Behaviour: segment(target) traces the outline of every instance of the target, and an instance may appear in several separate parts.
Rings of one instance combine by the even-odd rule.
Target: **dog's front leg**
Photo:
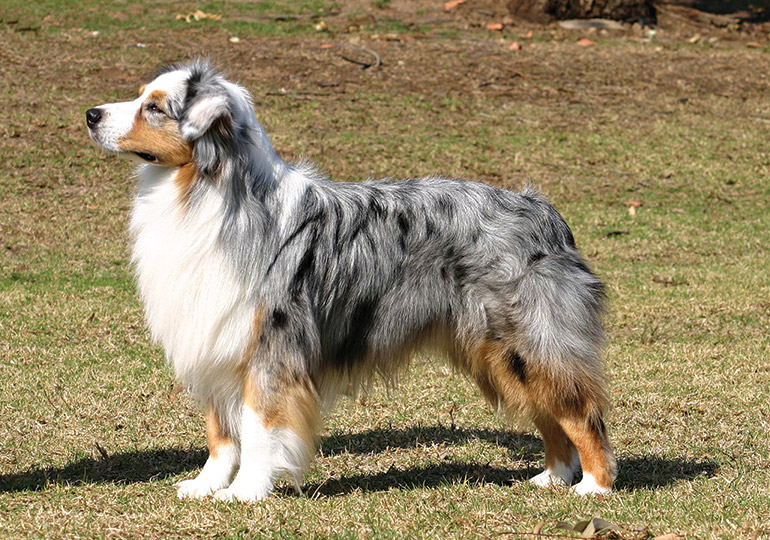
[[[230,487],[215,492],[215,498],[227,501],[237,500],[252,501],[263,499],[270,495],[278,478],[285,476],[292,480],[298,491],[304,473],[314,454],[320,418],[317,395],[311,382],[306,379],[270,383],[271,391],[260,387],[256,381],[265,380],[254,373],[248,373],[244,386],[240,433],[240,468]]]
[[[196,478],[180,482],[175,485],[178,498],[201,498],[228,486],[232,480],[239,463],[239,450],[237,445],[230,435],[223,429],[218,415],[213,406],[208,406],[206,413],[206,428],[209,450],[209,456],[202,470]]]

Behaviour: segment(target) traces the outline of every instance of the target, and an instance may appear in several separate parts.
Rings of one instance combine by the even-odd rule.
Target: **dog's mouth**
[[[157,156],[154,155],[149,153],[139,152],[132,152],[140,158],[148,162],[153,163],[157,162],[158,160]]]

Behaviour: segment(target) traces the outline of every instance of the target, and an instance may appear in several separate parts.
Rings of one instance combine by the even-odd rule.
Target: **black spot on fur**
[[[355,361],[364,357],[367,351],[368,337],[373,326],[379,301],[374,298],[370,297],[362,300],[352,309],[348,324],[348,329],[346,334],[340,341],[337,348],[337,353],[330,359],[341,368],[349,369]]]
[[[586,263],[583,260],[577,259],[571,261],[574,266],[580,270],[586,273],[593,275],[590,269]]]
[[[542,252],[537,252],[530,256],[530,257],[527,263],[531,265],[539,261],[544,258],[546,254]]]
[[[272,327],[276,329],[281,329],[285,327],[287,323],[288,319],[287,314],[283,311],[279,309],[275,309],[272,314]]]
[[[407,217],[404,212],[400,212],[397,217],[397,221],[400,232],[400,236],[399,241],[401,249],[404,250],[406,249],[406,242],[411,226]]]
[[[301,233],[312,224],[318,223],[322,226],[328,218],[323,209],[317,208],[315,195],[308,189],[305,194],[302,203],[300,214],[309,216],[301,222],[279,248],[274,258],[268,267],[266,273],[268,276],[281,254],[291,242],[295,240]],[[311,239],[310,244],[312,246],[317,238],[318,234],[317,229],[313,233],[314,239]]]
[[[382,203],[379,199],[376,193],[370,198],[369,204],[369,209],[374,216],[379,219],[384,219],[387,215],[387,209]]]
[[[523,358],[514,351],[509,353],[509,362],[512,370],[522,384],[526,384],[527,378],[527,368],[526,363]]]
[[[606,436],[606,427],[604,422],[602,418],[597,416],[590,419],[591,428],[598,437],[603,438]]]
[[[291,282],[289,286],[289,292],[292,298],[295,300],[299,297],[305,282],[309,277],[313,269],[315,256],[313,243],[311,243],[299,263]]]
[[[492,206],[495,206],[508,212],[513,210],[512,202],[508,197],[509,193],[499,189],[493,188],[489,188],[487,192],[487,196]]]
[[[452,276],[457,284],[461,285],[467,283],[472,266],[465,263],[461,255],[456,252],[454,248],[450,246],[445,253],[446,268],[452,273]]]
[[[455,204],[451,197],[445,194],[439,196],[436,201],[436,207],[439,212],[444,215],[448,218],[453,218],[455,214]]]
[[[426,237],[430,238],[431,237],[435,234],[437,230],[435,225],[433,221],[426,217],[425,224]]]

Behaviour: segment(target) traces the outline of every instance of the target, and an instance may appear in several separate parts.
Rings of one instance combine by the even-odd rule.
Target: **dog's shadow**
[[[357,433],[326,436],[321,442],[323,456],[350,454],[370,455],[397,448],[407,449],[430,444],[460,444],[472,440],[482,440],[506,447],[528,465],[520,468],[499,468],[488,464],[447,461],[431,465],[402,468],[395,463],[385,472],[351,474],[329,479],[323,482],[306,484],[303,488],[306,494],[328,496],[344,495],[356,491],[386,491],[393,488],[408,489],[443,485],[461,482],[509,485],[522,481],[538,472],[542,466],[542,442],[533,435],[500,430],[469,429],[438,426],[415,426],[408,429],[379,428]],[[102,458],[84,458],[60,468],[35,468],[18,473],[0,475],[0,492],[37,491],[60,485],[83,485],[97,483],[131,484],[159,480],[198,470],[208,457],[205,449],[172,449],[134,451],[112,454]],[[620,491],[660,487],[701,476],[713,476],[719,465],[714,461],[639,455],[618,459],[619,475],[614,488]]]

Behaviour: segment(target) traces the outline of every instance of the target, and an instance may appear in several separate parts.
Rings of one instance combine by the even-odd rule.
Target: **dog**
[[[205,59],[163,68],[133,101],[105,104],[85,111],[90,137],[105,150],[137,160],[139,185],[130,220],[132,258],[151,336],[162,345],[178,379],[200,400],[205,411],[209,456],[198,476],[175,485],[179,497],[250,501],[268,497],[282,476],[298,488],[316,450],[324,407],[377,374],[393,376],[419,348],[438,351],[472,379],[492,406],[510,418],[531,420],[543,436],[546,469],[530,480],[539,486],[569,485],[582,465],[582,480],[571,489],[580,495],[610,493],[617,467],[604,420],[609,405],[602,362],[604,297],[602,284],[578,253],[571,230],[557,211],[530,187],[516,193],[475,182],[437,177],[396,181],[333,182],[303,163],[288,165],[276,153],[255,116],[252,97],[244,88],[228,80]]]

